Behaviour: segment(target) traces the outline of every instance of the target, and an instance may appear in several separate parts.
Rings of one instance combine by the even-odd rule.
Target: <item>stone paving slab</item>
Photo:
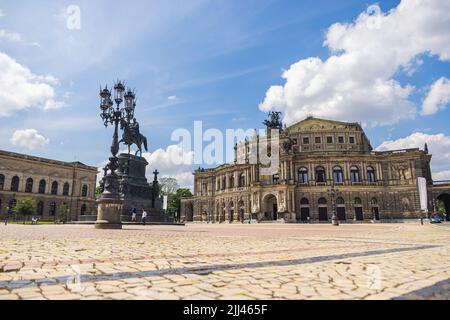
[[[450,299],[450,229],[418,224],[362,224],[334,226],[329,225],[263,224],[242,225],[238,224],[189,224],[185,226],[124,226],[124,230],[98,230],[89,225],[0,225],[0,299],[206,299]]]

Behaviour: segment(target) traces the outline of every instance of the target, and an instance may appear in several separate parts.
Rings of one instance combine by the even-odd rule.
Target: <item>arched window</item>
[[[46,182],[43,178],[42,180],[40,180],[39,184],[39,188],[38,192],[41,194],[44,194],[45,192],[46,186]]]
[[[69,187],[70,189],[69,183],[65,182],[67,183],[64,183],[63,188],[63,194],[64,196],[68,196],[69,194]]]
[[[338,197],[336,200],[336,204],[339,205],[343,205],[345,204],[345,200],[341,197]]]
[[[335,166],[333,169],[333,181],[336,183],[343,183],[343,172],[341,167],[339,166]]]
[[[56,214],[56,204],[55,202],[51,202],[49,206],[49,215],[51,216],[55,216]]]
[[[229,184],[230,186],[228,187],[233,188],[234,186],[234,175],[231,175],[229,179]]]
[[[85,215],[87,210],[87,208],[86,204],[83,204],[81,207],[81,212],[80,213],[81,215]]]
[[[37,215],[43,215],[44,211],[44,204],[41,200],[39,203],[38,201],[37,208]]]
[[[322,197],[318,199],[318,204],[321,205],[325,205],[327,204],[327,200],[323,197]]]
[[[350,169],[351,181],[356,183],[360,182],[360,179],[359,168],[355,166],[352,166]]]
[[[303,205],[309,205],[309,200],[307,198],[303,198],[300,200],[300,204]]]
[[[373,206],[377,206],[378,205],[378,201],[377,198],[372,198],[371,201],[371,205]]]
[[[376,180],[375,171],[373,167],[369,166],[368,168],[367,166],[367,178],[369,183],[374,183]]]
[[[26,181],[25,192],[30,193],[32,192],[33,188],[33,180],[32,178],[28,178]]]
[[[18,192],[19,188],[19,184],[20,180],[18,176],[14,176],[12,179],[11,184],[11,191],[16,192]]]
[[[55,181],[52,183],[51,190],[51,194],[53,195],[57,195],[58,191],[58,183],[59,182]]]
[[[354,204],[357,205],[361,205],[362,203],[362,202],[361,198],[357,197],[354,199]]]
[[[5,176],[1,174],[0,175],[0,190],[3,190],[4,188]]]
[[[324,168],[320,166],[315,169],[316,177],[316,182],[319,183],[325,183],[326,181],[325,170]]]
[[[17,201],[15,199],[11,199],[8,204],[8,214],[12,214],[14,211],[14,209],[16,205]]]
[[[245,177],[244,173],[241,173],[239,176],[239,187],[241,187],[245,186]]]
[[[298,170],[298,179],[299,183],[308,183],[308,169],[303,167]]]

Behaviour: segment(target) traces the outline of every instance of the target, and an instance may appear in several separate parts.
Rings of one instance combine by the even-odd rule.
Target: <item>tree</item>
[[[175,194],[178,189],[179,189],[179,185],[176,179],[171,177],[162,177],[164,178],[160,178],[159,183],[160,188],[160,192],[162,195],[166,195],[169,196]]]
[[[34,199],[29,197],[25,198],[18,199],[13,211],[15,214],[22,215],[24,216],[24,223],[25,221],[25,216],[30,215],[34,214],[36,209],[36,203]]]
[[[68,210],[69,208],[67,204],[66,203],[62,203],[61,205],[60,203],[59,209],[60,215],[60,219],[65,220],[65,219],[67,216]]]
[[[176,192],[171,198],[168,204],[168,207],[172,209],[178,213],[179,214],[180,213],[181,203],[181,199],[184,198],[192,197],[193,196],[191,192],[188,188],[179,188]]]
[[[437,200],[436,205],[436,209],[437,213],[441,216],[444,216],[446,214],[446,210],[445,203],[441,200]]]

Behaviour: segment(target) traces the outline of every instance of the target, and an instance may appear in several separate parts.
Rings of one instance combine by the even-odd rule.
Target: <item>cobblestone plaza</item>
[[[341,224],[338,228],[327,224],[279,224],[265,223],[248,225],[234,224],[189,224],[185,226],[124,226],[124,230],[97,230],[88,225],[0,225],[0,299],[254,299],[450,299],[450,226],[444,223],[438,226],[413,222],[401,224]]]

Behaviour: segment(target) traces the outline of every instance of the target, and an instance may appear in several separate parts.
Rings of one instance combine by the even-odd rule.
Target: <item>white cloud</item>
[[[433,174],[433,179],[440,180],[450,171],[450,136],[447,136],[442,133],[433,135],[420,132],[416,132],[408,136],[395,140],[386,141],[376,148],[377,151],[395,150],[400,149],[415,148],[419,148],[423,150],[425,143],[427,143],[430,154],[432,154],[432,160],[431,162]]]
[[[310,115],[353,121],[366,120],[369,125],[383,125],[395,123],[405,119],[414,118],[417,112],[416,108],[409,98],[415,87],[400,84],[394,77],[397,72],[409,73],[421,64],[420,55],[427,54],[435,55],[442,61],[450,60],[450,15],[450,2],[434,0],[422,1],[413,0],[401,2],[394,10],[374,16],[363,12],[353,23],[335,23],[327,30],[324,45],[330,49],[331,55],[325,60],[315,57],[303,59],[291,65],[289,69],[283,72],[284,85],[271,86],[259,107],[261,111],[278,110],[284,113],[284,120],[289,124]]]
[[[143,153],[143,157],[147,160],[149,164],[147,167],[147,177],[153,179],[153,172],[156,168],[161,173],[159,177],[172,177],[176,179],[181,187],[188,187],[192,189],[194,178],[192,174],[193,155],[193,151],[184,151],[179,145],[171,145],[164,149],[160,148],[150,153]]]
[[[4,39],[4,40],[16,42],[21,42],[22,40],[22,36],[18,33],[14,32],[10,32],[3,29],[0,29],[0,41]]]
[[[57,83],[57,79],[50,75],[42,76],[33,74],[28,68],[18,63],[13,59],[4,53],[0,52],[0,117],[9,116],[20,110],[32,107],[39,107],[45,110],[61,107],[64,103],[55,100],[55,91],[53,85]]]
[[[433,179],[436,181],[450,180],[450,170],[445,170],[433,174]]]
[[[437,113],[440,109],[444,109],[450,101],[450,80],[444,77],[439,78],[431,87],[426,98],[425,99],[422,106],[422,110],[421,114],[426,115],[431,115]]]
[[[173,101],[177,99],[177,96],[173,95],[171,97],[170,95],[167,99],[171,101]]]
[[[4,12],[0,9],[0,18],[1,18],[5,16]]]
[[[15,146],[17,146],[31,150],[37,149],[42,147],[49,143],[49,139],[48,139],[41,135],[34,129],[27,129],[23,130],[16,130],[10,139],[10,143]]]
[[[193,186],[194,178],[192,173],[193,155],[193,151],[184,151],[179,145],[171,145],[164,149],[160,148],[152,152],[143,153],[142,155],[147,161],[149,163],[146,169],[146,176],[149,183],[153,180],[153,172],[156,168],[160,173],[158,177],[171,177],[177,179],[178,183],[181,187],[189,187],[193,192]],[[100,181],[103,176],[103,167],[108,163],[107,159],[98,165],[98,169],[99,173],[97,177],[97,181]],[[124,150],[120,152],[126,153],[128,151]]]

